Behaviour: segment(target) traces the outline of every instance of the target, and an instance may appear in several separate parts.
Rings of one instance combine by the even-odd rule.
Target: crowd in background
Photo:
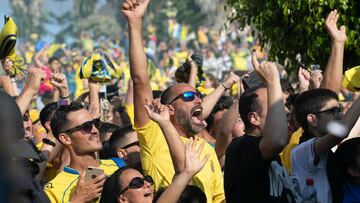
[[[0,37],[0,53],[3,74],[0,78],[0,134],[4,139],[1,145],[0,180],[0,198],[5,202],[209,202],[360,202],[360,164],[359,160],[360,106],[356,85],[356,69],[343,76],[344,47],[347,38],[345,26],[337,26],[339,15],[335,9],[327,17],[325,23],[331,42],[331,51],[327,65],[321,69],[300,67],[292,79],[279,64],[267,61],[267,52],[252,35],[250,27],[241,32],[233,24],[226,33],[202,26],[193,32],[185,25],[169,19],[167,39],[159,39],[152,23],[143,26],[148,4],[156,2],[129,0],[123,2],[121,10],[128,24],[127,31],[114,38],[102,36],[95,40],[88,31],[80,33],[78,42],[71,45],[44,42],[34,33],[28,42],[14,45],[16,41],[11,32],[17,29],[11,18],[7,20]],[[14,58],[15,48],[24,63],[20,65]]]

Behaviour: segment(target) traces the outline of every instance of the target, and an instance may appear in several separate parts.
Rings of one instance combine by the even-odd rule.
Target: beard
[[[177,109],[175,112],[175,118],[178,124],[179,124],[186,134],[186,136],[193,136],[199,133],[203,130],[204,126],[202,125],[196,125],[191,122],[191,118],[189,118],[189,114],[184,111],[180,109]]]

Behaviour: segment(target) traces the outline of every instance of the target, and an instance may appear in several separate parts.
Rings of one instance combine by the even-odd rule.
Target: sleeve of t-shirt
[[[213,183],[213,202],[215,203],[219,203],[225,200],[224,187],[222,171],[218,160],[215,151],[212,149],[208,151],[212,152],[211,153],[211,156],[213,160],[214,166],[214,173],[215,179]]]
[[[291,154],[292,158],[292,163],[297,165],[297,167],[299,167],[309,172],[320,169],[326,167],[327,153],[326,153],[319,157],[319,162],[316,166],[314,162],[315,158],[314,144],[316,139],[316,137],[305,142],[300,144],[294,148]]]

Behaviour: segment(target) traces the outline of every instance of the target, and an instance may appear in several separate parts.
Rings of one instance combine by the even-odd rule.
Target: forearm
[[[225,155],[226,150],[232,139],[232,135],[231,133],[239,117],[238,108],[238,101],[235,101],[233,105],[231,106],[229,110],[227,110],[220,122],[220,128],[218,133],[216,137],[215,151],[218,157],[219,158]]]
[[[354,138],[359,137],[360,133],[360,119],[359,117],[356,123],[351,130],[348,137],[345,139],[341,141],[343,142],[350,139]]]
[[[150,86],[150,82],[148,78],[147,67],[147,61],[146,57],[142,40],[142,20],[138,20],[128,23],[129,27],[129,31],[130,45],[129,51],[130,61],[130,69],[131,77],[135,86],[139,84],[148,83],[149,83]]]
[[[178,133],[173,125],[170,121],[162,123],[158,123],[163,133],[167,143],[170,153],[171,158],[174,166],[175,174],[179,174],[184,171],[185,163],[185,146]]]
[[[5,75],[6,76],[1,76],[0,79],[1,81],[0,82],[3,89],[3,90],[11,96],[15,96],[15,95],[11,79],[10,77]]]
[[[192,178],[193,177],[185,172],[183,172],[178,175],[175,175],[173,181],[169,186],[163,193],[159,198],[157,201],[157,203],[176,203],[187,186]]]
[[[95,115],[100,115],[100,103],[98,91],[98,86],[97,82],[90,80],[89,81],[89,101],[90,105],[92,108]]]
[[[219,85],[212,93],[204,97],[202,105],[203,109],[203,119],[206,119],[210,114],[212,110],[216,104],[217,102],[225,91],[225,87],[223,85]]]
[[[273,83],[268,85],[267,93],[268,95],[268,110],[264,128],[263,131],[263,137],[259,147],[263,148],[262,154],[265,159],[271,159],[277,154],[281,152],[288,142],[287,122],[285,113],[284,106],[282,99],[282,93],[280,83],[274,81]]]
[[[27,110],[31,102],[34,95],[34,93],[25,89],[16,99],[16,102],[19,107],[20,111],[21,111],[21,115],[23,116]]]
[[[342,120],[344,124],[345,124],[348,129],[352,129],[357,121],[360,115],[360,98],[358,98],[351,106],[350,108],[344,116]]]
[[[330,56],[325,71],[323,80],[321,84],[321,88],[324,88],[329,89],[333,91],[338,94],[340,91],[342,79],[343,71],[343,67],[344,47],[344,43],[340,42],[340,43],[333,42],[332,44]]]
[[[191,67],[190,74],[188,82],[188,84],[194,88],[196,88],[196,81],[197,69],[196,65],[194,61],[192,61],[191,63],[190,61]]]

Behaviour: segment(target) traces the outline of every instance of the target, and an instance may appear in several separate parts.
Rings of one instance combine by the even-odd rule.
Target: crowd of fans
[[[291,81],[285,71],[275,63],[266,61],[267,55],[251,37],[249,32],[239,32],[233,26],[228,34],[218,34],[204,27],[198,28],[195,38],[189,37],[179,24],[169,25],[169,40],[161,40],[148,28],[144,39],[143,21],[149,1],[124,0],[121,10],[128,24],[126,38],[121,40],[101,39],[97,43],[86,33],[81,33],[81,47],[72,49],[60,44],[47,45],[40,41],[19,45],[26,67],[20,66],[11,56],[14,52],[14,45],[1,35],[0,53],[3,74],[0,78],[0,134],[2,138],[0,145],[0,201],[5,202],[184,202],[247,202],[252,203],[275,202],[319,202],[323,203],[340,202],[360,202],[360,137],[360,102],[357,92],[348,90],[343,84],[343,63],[346,34],[345,26],[337,27],[339,15],[335,9],[327,16],[325,23],[331,42],[331,51],[327,65],[323,70],[299,68],[296,79]]]

